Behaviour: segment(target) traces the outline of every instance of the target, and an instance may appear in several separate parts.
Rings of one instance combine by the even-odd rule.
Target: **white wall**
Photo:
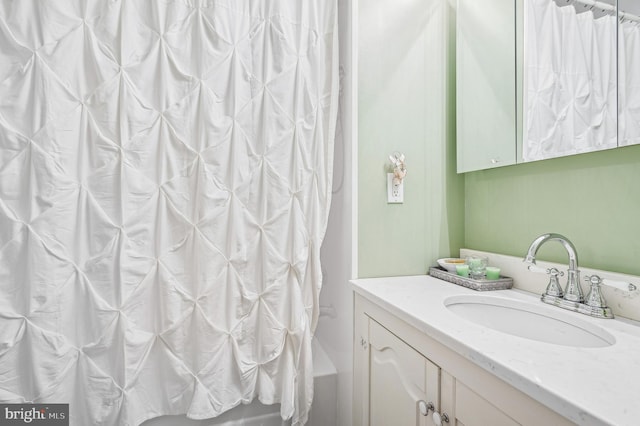
[[[317,329],[315,334],[332,360],[338,372],[337,404],[338,408],[337,426],[351,426],[352,395],[352,352],[353,330],[353,302],[348,280],[352,278],[352,193],[352,174],[355,167],[352,152],[352,103],[353,73],[351,41],[352,33],[351,17],[352,2],[348,0],[338,0],[339,14],[341,83],[340,106],[334,157],[334,175],[332,203],[327,231],[321,252],[323,272],[323,286],[320,296],[321,313]],[[332,426],[327,418],[326,426]]]
[[[464,237],[464,176],[456,174],[455,153],[455,115],[453,89],[455,74],[452,67],[451,9],[447,0],[378,0],[360,2],[358,10],[358,71],[357,75],[358,109],[358,278],[424,274],[437,259],[457,253]],[[405,153],[408,173],[404,181],[404,204],[388,204],[386,198],[386,173],[390,163],[387,157],[396,150]]]
[[[640,2],[637,0],[619,0],[619,9],[622,11],[640,16]]]

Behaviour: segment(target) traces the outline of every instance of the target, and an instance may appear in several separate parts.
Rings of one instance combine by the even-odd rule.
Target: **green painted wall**
[[[449,72],[453,64],[451,9],[446,0],[407,0],[398,8],[396,0],[379,0],[375,2],[359,2],[358,110],[358,277],[424,274],[437,258],[457,253],[464,239],[464,176],[455,174],[455,138],[454,73]],[[408,174],[405,180],[405,203],[397,205],[386,203],[386,174],[390,165],[388,156],[396,150],[405,153]]]
[[[465,247],[523,257],[532,240],[542,233],[556,232],[567,236],[576,246],[581,266],[640,275],[640,145],[622,148],[469,173],[465,174]],[[565,262],[568,257],[559,244],[550,243],[539,250],[539,259]]]
[[[522,257],[534,238],[543,233],[556,232],[569,237],[576,245],[581,266],[640,275],[640,145],[457,175],[455,161],[455,84],[454,43],[451,2],[447,0],[406,0],[399,9],[395,0],[379,0],[359,4],[358,148],[358,277],[422,274],[440,257],[457,254],[460,246]],[[405,152],[409,175],[405,182],[405,203],[401,205],[386,204],[386,174],[389,163],[387,156],[395,150]],[[538,258],[545,260],[564,262],[567,255],[559,245],[551,243],[541,247]]]

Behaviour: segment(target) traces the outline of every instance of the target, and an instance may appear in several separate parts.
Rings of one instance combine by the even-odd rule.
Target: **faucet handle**
[[[602,295],[600,287],[603,281],[602,278],[597,275],[593,275],[589,276],[584,276],[585,281],[590,282],[591,288],[588,294],[584,303],[589,306],[599,308],[604,308],[607,306],[603,296]]]
[[[546,270],[546,272],[550,277],[548,285],[544,293],[549,296],[559,297],[563,297],[563,291],[558,279],[558,276],[563,276],[565,273],[555,268],[551,268]]]
[[[549,269],[540,267],[536,265],[533,264],[528,266],[528,270],[531,272],[544,274],[560,276],[564,276],[564,272],[562,272],[555,268],[551,268]]]
[[[544,293],[543,297],[547,296],[551,296],[555,298],[562,298],[564,293],[558,279],[558,276],[564,276],[564,272],[560,271],[556,268],[550,268],[548,269],[540,267],[534,264],[528,265],[528,270],[535,273],[543,273],[549,275],[549,282]]]
[[[556,268],[551,268],[547,270],[547,274],[551,275],[552,277],[555,276],[564,276],[564,272],[560,271]]]
[[[602,284],[603,281],[602,278],[597,275],[592,275],[590,276],[586,276],[585,275],[584,280],[589,282],[592,285],[598,285]]]

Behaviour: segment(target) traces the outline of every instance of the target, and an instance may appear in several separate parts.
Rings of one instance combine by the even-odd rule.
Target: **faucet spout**
[[[539,236],[531,244],[524,259],[525,262],[535,264],[536,255],[539,248],[548,241],[556,241],[562,244],[569,256],[569,266],[568,271],[567,284],[564,292],[563,299],[573,302],[581,303],[584,299],[583,293],[580,284],[580,274],[578,268],[578,258],[576,249],[572,242],[567,238],[562,235],[555,233],[548,233]],[[548,288],[545,296],[550,294]]]
[[[528,263],[535,264],[536,262],[536,255],[539,248],[548,241],[557,241],[561,243],[567,252],[569,257],[569,271],[578,271],[578,258],[576,248],[570,240],[562,235],[555,233],[548,233],[539,236],[532,242],[523,261]]]

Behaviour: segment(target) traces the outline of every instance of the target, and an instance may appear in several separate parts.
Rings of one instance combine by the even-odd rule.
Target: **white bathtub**
[[[141,426],[290,426],[290,421],[282,421],[279,412],[279,404],[266,406],[257,401],[247,405],[241,405],[215,418],[204,420],[194,420],[188,419],[184,416],[162,416],[144,422]],[[337,405],[337,372],[330,359],[316,339],[312,341],[314,376],[314,399],[307,426],[332,426],[336,425]]]

